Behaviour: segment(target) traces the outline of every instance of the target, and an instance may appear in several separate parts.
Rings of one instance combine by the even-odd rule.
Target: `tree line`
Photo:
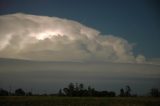
[[[84,86],[85,85],[81,83],[79,84],[77,83],[73,84],[75,83],[70,83],[67,87],[60,89],[58,93],[54,94],[49,94],[52,95],[57,96],[61,96],[78,97],[115,97],[116,95],[117,94],[113,91],[106,91],[108,90],[100,91],[96,90],[90,86],[89,85],[86,89]],[[26,92],[21,88],[16,89],[14,92],[11,92],[4,89],[0,88],[0,96],[28,96],[41,95],[39,94],[34,94],[31,92]],[[126,88],[121,88],[120,91],[119,95],[116,96],[125,97],[127,97],[138,96],[134,94],[131,94],[132,89],[131,88],[128,84],[127,86],[124,87]],[[149,93],[151,95],[149,96],[156,97],[160,97],[160,92],[158,88],[152,88]],[[42,94],[45,95],[49,95],[47,94]]]
[[[26,92],[21,88],[16,89],[14,93],[11,92],[1,88],[0,91],[0,96],[32,96],[33,95],[32,92]]]
[[[71,83],[67,86],[69,87],[64,88],[62,89],[64,90],[60,89],[58,95],[61,96],[68,96],[72,97],[79,96],[77,97],[86,96],[84,97],[89,96],[104,97],[105,96],[109,97],[113,97],[117,95],[116,94],[114,91],[98,91],[94,89],[96,88],[91,88],[93,87],[89,86],[86,88],[84,88],[84,86],[81,82],[80,84],[76,83],[76,84]]]

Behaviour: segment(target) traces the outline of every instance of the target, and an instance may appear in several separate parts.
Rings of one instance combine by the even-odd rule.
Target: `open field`
[[[160,98],[142,97],[133,97],[129,98],[119,97],[84,97],[62,97],[44,96],[8,96],[4,97],[0,97],[0,106],[160,106]]]

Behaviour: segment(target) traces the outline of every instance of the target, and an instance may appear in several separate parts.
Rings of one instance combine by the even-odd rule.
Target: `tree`
[[[131,96],[131,92],[130,94],[131,90],[131,89],[129,85],[128,86],[127,84],[126,89],[125,95],[127,96]]]
[[[74,85],[75,84],[71,83],[68,85],[69,92],[69,96],[73,96],[74,94],[74,88],[75,90]]]
[[[123,88],[121,88],[120,91],[120,96],[123,97],[125,96],[125,93]]]
[[[70,96],[69,93],[69,89],[67,88],[63,88],[63,90],[66,96]]]
[[[109,93],[108,91],[108,96],[111,97],[115,97],[116,95],[116,93],[112,91],[110,91]]]
[[[63,96],[62,90],[60,89],[58,93],[59,96]]]
[[[79,91],[79,87],[77,82],[76,85],[75,90],[78,92]]]
[[[79,89],[82,90],[84,89],[84,85],[82,83],[79,85]]]
[[[128,84],[125,88],[125,91],[122,87],[120,90],[120,95],[118,96],[124,97],[122,96],[127,96],[127,97],[131,96],[131,89],[129,85]]]
[[[0,96],[8,96],[9,94],[9,92],[3,89],[0,89]]]
[[[150,93],[151,95],[151,96],[155,97],[159,97],[160,95],[160,93],[158,89],[156,88],[152,88]]]
[[[33,95],[32,92],[29,92],[25,94],[28,96],[32,96]]]
[[[20,96],[25,96],[25,91],[22,89],[20,88],[15,90],[15,95]]]
[[[72,83],[71,82],[68,86],[69,89],[73,91],[74,89],[74,84]]]
[[[105,97],[103,96],[114,97],[116,95],[115,92],[111,91],[110,92],[106,91],[96,91],[93,87],[92,89],[89,85],[88,88],[89,89],[85,89],[83,84],[82,83],[80,84],[76,83],[74,87],[74,85],[75,84],[71,83],[67,86],[69,87],[63,89],[65,97],[66,96],[98,96]],[[60,90],[59,92],[61,92]]]
[[[88,87],[88,96],[92,96],[93,94],[92,88],[89,86]]]

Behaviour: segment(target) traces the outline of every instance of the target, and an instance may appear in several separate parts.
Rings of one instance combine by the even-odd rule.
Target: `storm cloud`
[[[126,40],[122,38],[111,35],[103,35],[98,31],[92,28],[83,25],[78,22],[71,20],[54,17],[41,16],[31,15],[20,13],[4,15],[0,15],[0,57],[7,58],[27,59],[31,60],[52,61],[103,61],[107,62],[130,63],[144,63],[146,58],[142,55],[134,55],[133,50],[133,45]]]

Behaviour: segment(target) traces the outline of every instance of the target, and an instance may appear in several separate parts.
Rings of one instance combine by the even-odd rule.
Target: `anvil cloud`
[[[145,58],[142,54],[137,56],[132,52],[133,46],[128,41],[122,38],[111,35],[103,35],[98,31],[92,28],[83,25],[78,22],[70,20],[54,17],[41,16],[31,15],[20,13],[5,15],[0,16],[0,57],[7,58],[27,59],[31,60],[52,61],[102,61],[109,62],[132,63],[141,63],[145,62]]]

